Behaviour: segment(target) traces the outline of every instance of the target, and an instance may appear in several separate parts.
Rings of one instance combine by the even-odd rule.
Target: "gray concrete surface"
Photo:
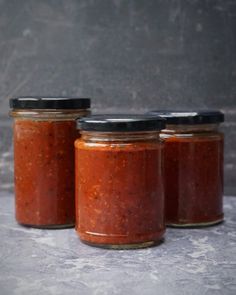
[[[0,194],[0,295],[7,295],[72,295],[76,294],[87,295],[135,294],[146,295],[181,295],[185,294],[198,295],[236,295],[236,289],[236,197],[225,197],[225,223],[214,227],[190,230],[184,229],[167,229],[165,242],[159,246],[150,249],[120,251],[99,249],[82,244],[73,229],[61,230],[48,230],[30,229],[17,225],[14,219],[14,210],[12,194]]]

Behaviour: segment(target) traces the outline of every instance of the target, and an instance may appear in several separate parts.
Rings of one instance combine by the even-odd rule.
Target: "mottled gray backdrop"
[[[0,183],[2,189],[12,190],[12,154],[10,121],[7,117],[9,97],[23,95],[85,96],[93,98],[93,106],[96,111],[117,112],[141,112],[155,108],[219,108],[226,113],[226,122],[224,128],[226,135],[225,172],[225,194],[236,194],[236,130],[236,1],[230,0],[90,0],[23,0],[0,0],[0,162]]]

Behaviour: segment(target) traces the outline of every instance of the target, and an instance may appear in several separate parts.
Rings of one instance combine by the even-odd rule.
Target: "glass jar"
[[[148,116],[134,115],[107,115],[105,116],[92,116],[78,120],[78,126],[81,130],[81,138],[75,141],[76,157],[75,161],[76,171],[76,229],[82,241],[90,245],[116,249],[142,248],[156,244],[162,239],[165,229],[164,221],[162,159],[162,143],[159,136],[160,129],[164,128],[164,120]]]
[[[223,135],[219,130],[219,124],[224,121],[224,116],[221,112],[215,111],[206,111],[188,112],[182,111],[178,112],[164,111],[150,112],[166,119],[166,129],[162,130],[161,137],[165,140],[164,159],[165,189],[165,204],[166,224],[172,226],[183,227],[206,226],[216,224],[223,220],[223,210],[222,206],[223,200],[223,144],[224,140]]]
[[[10,100],[10,106],[12,109],[10,114],[14,119],[13,129],[14,143],[14,160],[15,192],[16,220],[21,224],[27,226],[43,228],[62,228],[74,226],[75,217],[74,194],[74,140],[79,137],[79,132],[76,128],[76,123],[75,119],[89,114],[90,99],[70,98],[15,98]]]

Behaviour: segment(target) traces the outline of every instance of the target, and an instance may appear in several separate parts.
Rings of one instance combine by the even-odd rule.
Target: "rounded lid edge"
[[[125,115],[115,114],[111,114],[105,115],[92,115],[85,117],[77,119],[77,128],[83,131],[111,132],[124,132],[147,131],[155,131],[161,130],[165,128],[165,122],[166,120],[162,118],[157,116],[145,115],[123,114]]]
[[[91,102],[90,98],[86,98],[66,97],[18,97],[14,98],[10,98],[9,103],[9,105],[11,109],[85,109],[90,108],[91,104]]]
[[[218,110],[152,110],[154,111],[150,111],[146,114],[152,115],[156,115],[166,119],[166,124],[189,125],[202,124],[215,124],[224,122],[224,113]]]

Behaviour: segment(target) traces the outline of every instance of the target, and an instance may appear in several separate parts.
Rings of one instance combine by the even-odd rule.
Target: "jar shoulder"
[[[90,115],[90,110],[88,109],[83,109],[65,110],[61,110],[57,109],[53,110],[41,110],[32,109],[28,110],[12,110],[9,114],[10,116],[16,120],[21,120],[48,121],[73,120],[86,116]]]
[[[193,141],[191,142],[198,141],[223,141],[224,139],[224,134],[221,132],[212,132],[206,133],[208,132],[198,133],[188,133],[162,132],[160,135],[160,136],[164,141],[168,140],[175,141],[173,140],[180,141]]]
[[[112,151],[117,150],[139,150],[154,149],[158,149],[162,148],[162,145],[163,141],[161,140],[145,141],[117,141],[119,142],[113,141],[84,141],[82,138],[78,138],[75,142],[75,147],[76,149],[85,150],[89,149],[100,150],[108,150]]]

